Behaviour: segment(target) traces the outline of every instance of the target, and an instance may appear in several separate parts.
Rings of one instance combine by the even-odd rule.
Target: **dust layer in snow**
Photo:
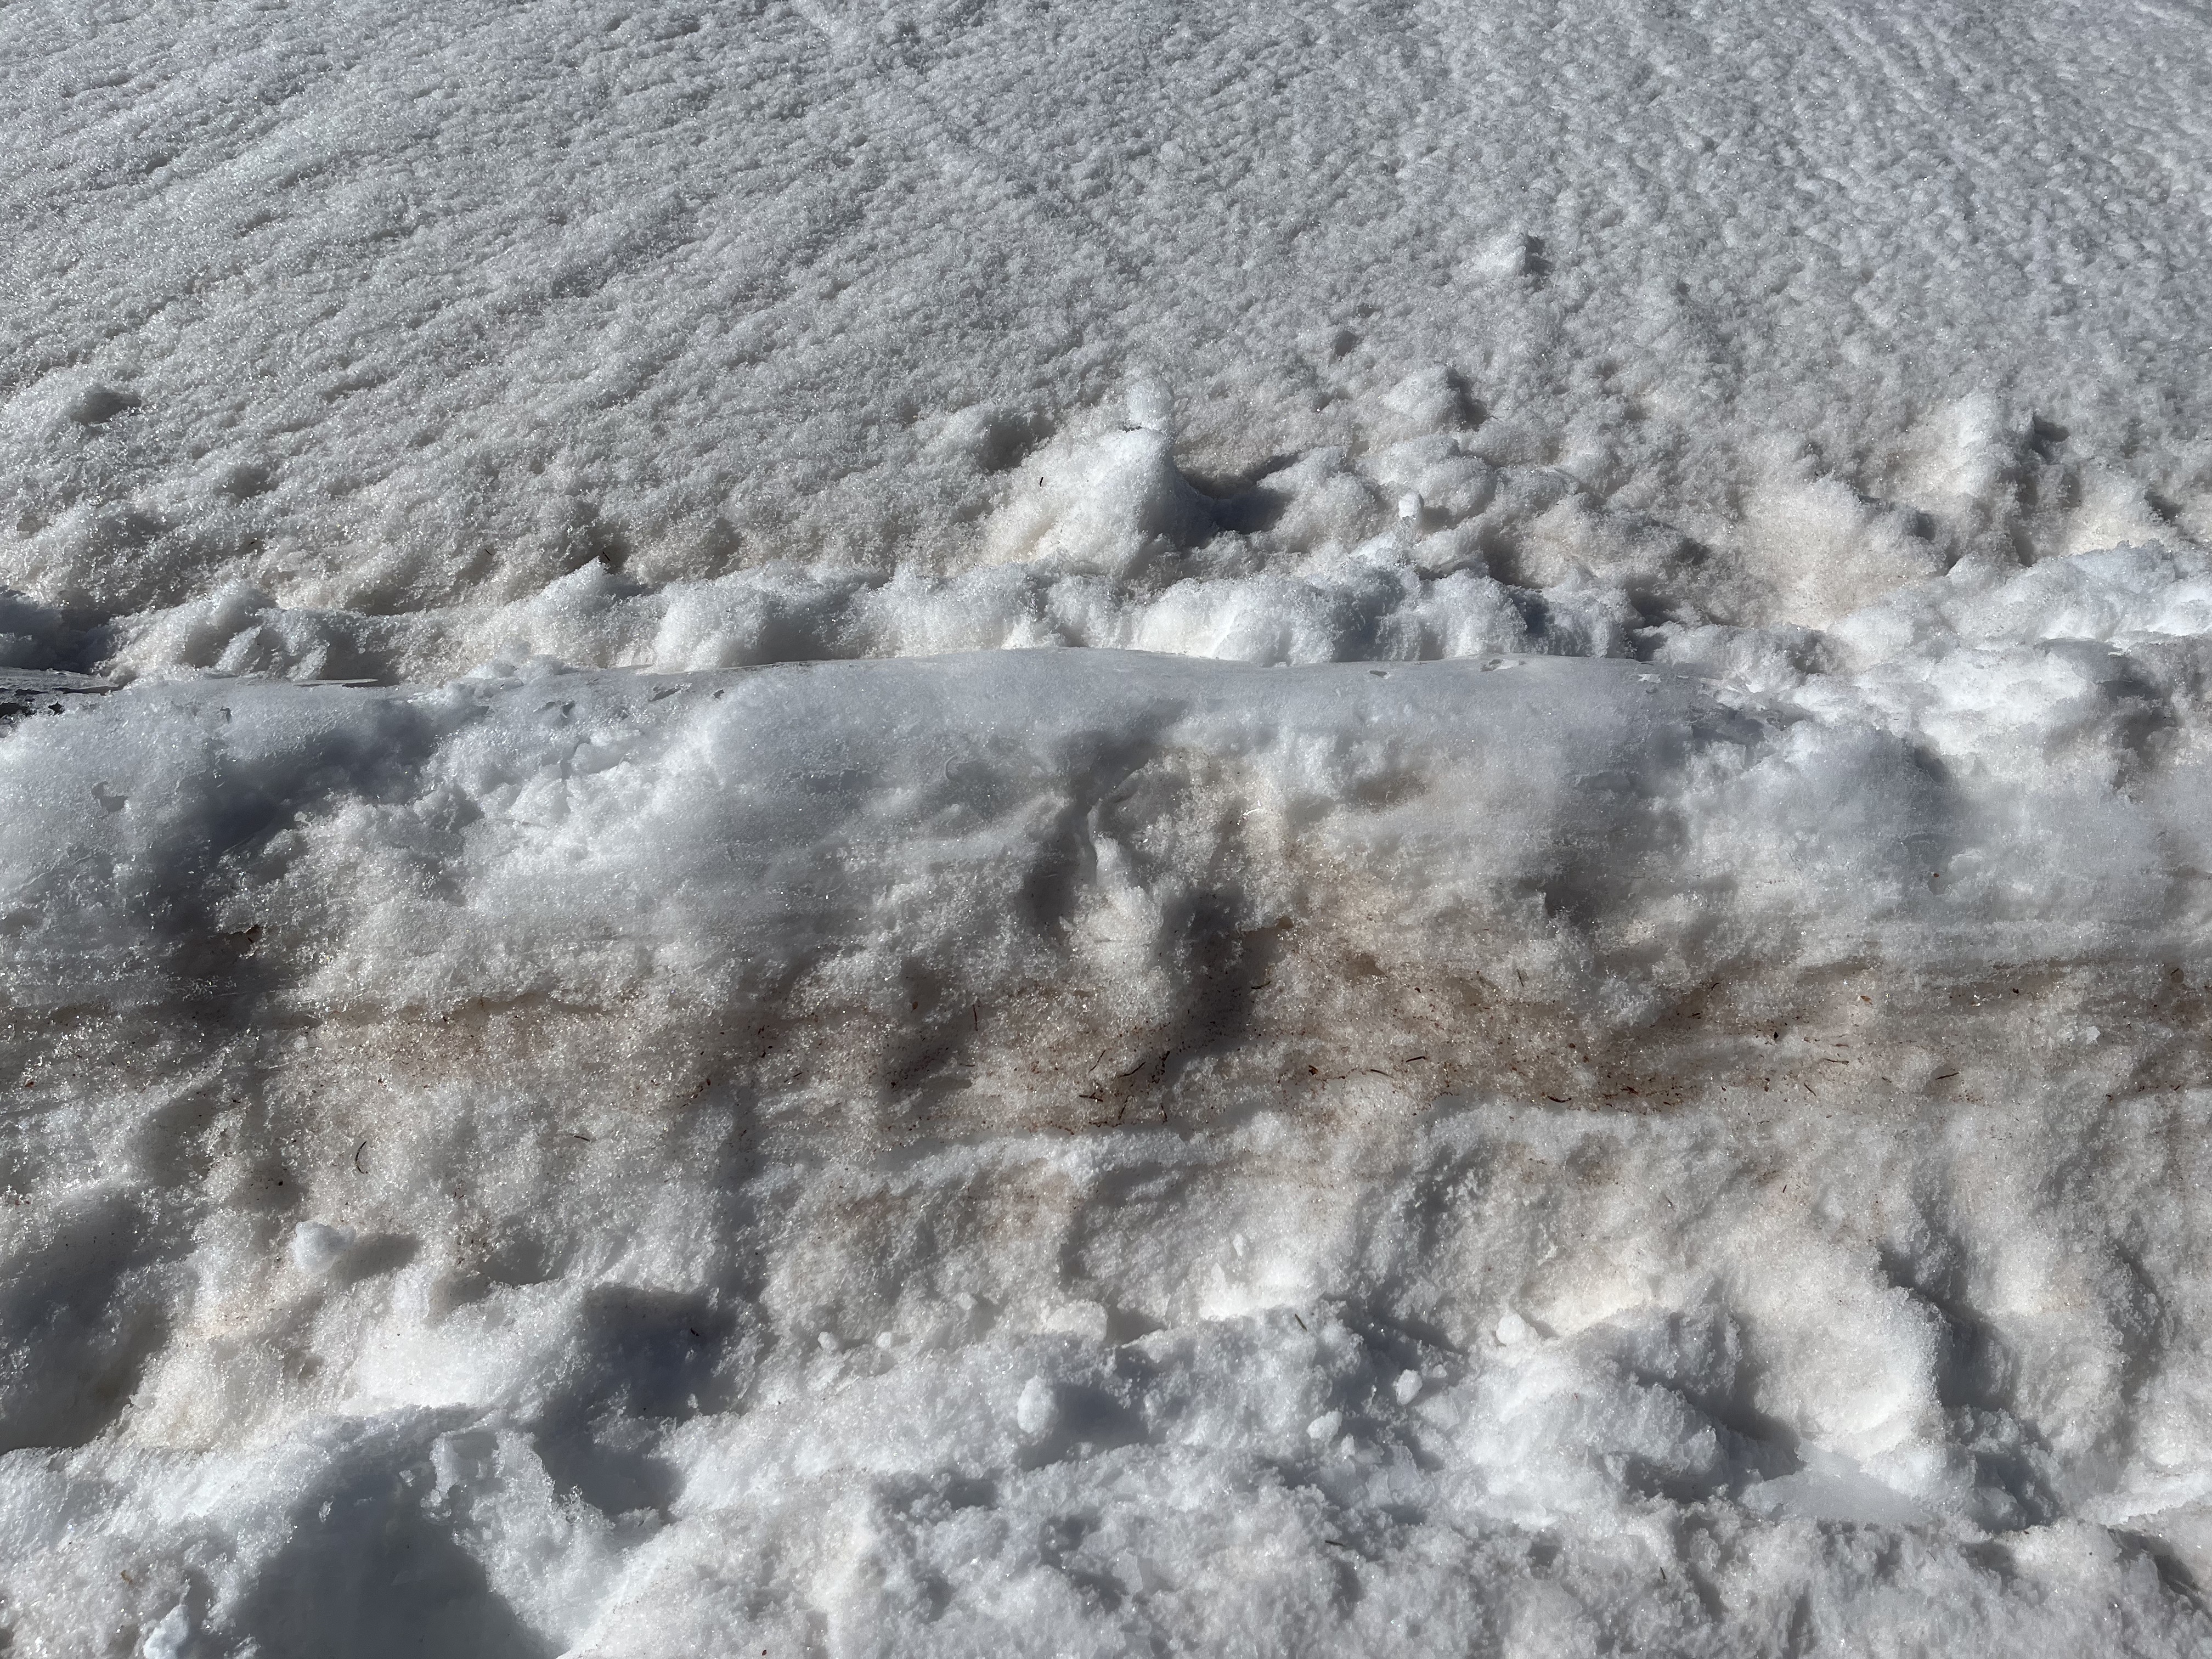
[[[142,5],[0,13],[9,234],[0,258],[0,1628],[16,1653],[185,1656],[1119,1652],[2203,1653],[2212,1535],[2206,1257],[2212,485],[2206,265],[2212,58],[2196,10],[1923,5],[1113,6],[457,3],[411,12]]]
[[[1820,636],[1861,665],[1806,672],[1758,629],[1681,639],[1738,671],[1579,657],[1265,667],[1110,650],[1000,652],[692,673],[491,672],[432,689],[154,679],[21,718],[0,744],[0,988],[9,1003],[0,1522],[14,1638],[28,1650],[513,1653],[1214,1650],[1766,1652],[1850,1641],[1882,1652],[2201,1651],[2212,1635],[2193,1586],[2212,1564],[2205,1190],[2212,572],[2171,551],[2127,548],[1899,592]]]

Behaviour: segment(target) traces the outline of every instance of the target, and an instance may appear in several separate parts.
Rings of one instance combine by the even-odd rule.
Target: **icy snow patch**
[[[943,1652],[1144,1643],[1431,1650],[1520,1631],[1556,1650],[1856,1638],[1917,1653],[2097,1647],[2118,1618],[2137,1652],[2199,1651],[2205,1539],[2206,1117],[2208,653],[2195,556],[2133,548],[1911,591],[1831,629],[1670,631],[1659,654],[1736,668],[1534,655],[1273,667],[1110,651],[1013,651],[671,675],[545,669],[397,690],[155,678],[17,721],[0,743],[0,988],[11,1006],[1,1514],[15,1638],[373,1652],[751,1652],[784,1641]]]

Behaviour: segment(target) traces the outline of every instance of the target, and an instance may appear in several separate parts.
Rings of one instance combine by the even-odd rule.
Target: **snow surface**
[[[2212,20],[2202,5],[1712,4],[546,4],[13,6],[0,10],[9,233],[0,256],[0,1644],[25,1656],[1250,1653],[2170,1655],[2212,1653]]]

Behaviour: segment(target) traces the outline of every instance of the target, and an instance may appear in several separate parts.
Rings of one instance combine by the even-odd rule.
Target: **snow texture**
[[[2199,4],[1024,4],[300,3],[0,8],[0,1643],[10,1654],[191,1659],[802,1654],[2201,1655],[2212,1642],[2212,20]]]

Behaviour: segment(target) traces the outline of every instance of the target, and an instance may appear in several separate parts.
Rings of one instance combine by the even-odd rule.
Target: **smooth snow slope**
[[[593,3],[0,8],[0,1644],[16,1655],[1481,1654],[2212,1653],[2212,17],[2202,5],[731,6]]]

